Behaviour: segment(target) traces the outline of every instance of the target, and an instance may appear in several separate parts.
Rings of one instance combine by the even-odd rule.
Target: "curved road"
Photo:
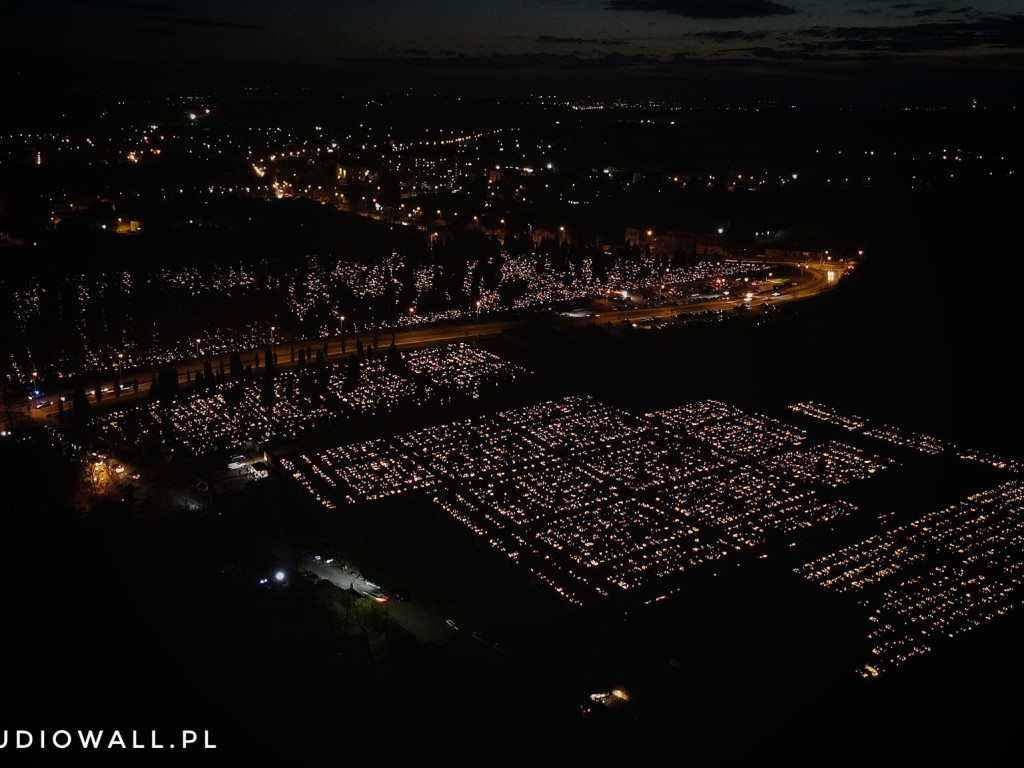
[[[417,324],[379,331],[378,355],[390,345],[392,332],[398,348],[410,348],[462,341],[472,341],[536,322],[539,313],[524,311],[485,320],[447,321]],[[563,323],[586,323],[597,317],[610,322],[648,318],[670,318],[679,314],[734,308],[740,301],[732,299],[695,303],[665,303],[658,306],[602,309],[574,317],[559,315],[556,320]],[[844,272],[841,264],[794,264],[788,266],[799,266],[802,272],[796,279],[798,286],[789,289],[785,295],[771,300],[775,303],[793,301],[820,293],[836,285]],[[123,381],[139,380],[138,391],[128,390],[116,395],[113,390],[117,383],[113,380],[100,386],[107,388],[98,399],[94,393],[88,398],[93,405],[126,402],[147,397],[154,370],[147,368],[123,371]],[[374,334],[370,331],[327,337],[327,359],[339,360],[355,351],[359,338],[366,345],[372,343]],[[324,338],[309,340],[296,340],[271,345],[278,357],[277,369],[293,367],[292,356],[299,348],[323,349]],[[229,354],[209,358],[186,360],[180,363],[179,383],[186,385],[190,379],[192,371],[201,369],[208,359],[215,370],[230,367]],[[32,415],[38,419],[46,419],[59,413],[58,394],[44,394],[33,400]],[[770,264],[751,263],[753,269],[780,266],[776,261]],[[256,355],[256,348],[242,351],[243,358]],[[753,306],[761,305],[765,297],[754,297]],[[65,403],[70,403],[72,393],[64,393]]]

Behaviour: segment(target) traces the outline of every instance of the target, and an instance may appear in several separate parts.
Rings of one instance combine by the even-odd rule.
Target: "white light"
[[[281,571],[279,571],[275,573],[275,579],[278,581],[283,581],[285,577],[285,574]]]

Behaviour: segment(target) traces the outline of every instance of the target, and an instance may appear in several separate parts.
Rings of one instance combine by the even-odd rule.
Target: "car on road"
[[[233,455],[230,459],[226,467],[231,470],[236,470],[244,468],[246,465],[246,457],[243,455]]]

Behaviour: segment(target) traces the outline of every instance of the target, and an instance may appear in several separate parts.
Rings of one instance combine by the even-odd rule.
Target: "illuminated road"
[[[742,302],[737,297],[728,299],[691,303],[665,303],[659,306],[612,307],[606,302],[596,302],[588,309],[573,313],[547,314],[525,310],[488,319],[457,321],[427,322],[379,330],[376,354],[383,354],[391,343],[392,332],[397,348],[404,349],[458,342],[471,342],[542,321],[568,326],[594,322],[613,323],[651,318],[672,319],[675,315],[733,308]],[[793,264],[802,270],[795,279],[798,284],[787,289],[785,295],[770,299],[770,303],[779,304],[816,295],[836,285],[843,273],[842,264]],[[99,385],[108,389],[98,400],[94,394],[89,396],[90,404],[128,403],[147,398],[154,371],[149,368],[123,371],[123,381],[139,380],[138,391],[127,390],[116,397],[113,391],[115,381]],[[342,341],[341,334],[327,338],[326,359],[339,361],[354,353],[360,339],[365,349],[373,344],[373,331],[346,332]],[[270,345],[277,357],[277,369],[282,370],[297,366],[299,349],[324,350],[324,338],[307,340],[297,340]],[[200,370],[208,360],[214,370],[230,368],[229,354],[179,362],[179,384],[187,387],[194,372]],[[39,396],[34,404],[49,403],[44,407],[32,407],[32,415],[39,419],[55,417],[60,411],[58,394]],[[768,296],[755,295],[750,303],[754,307],[760,306]],[[256,355],[256,348],[239,352],[245,360]],[[64,409],[69,408],[72,394],[64,393]],[[770,267],[774,264],[756,264],[755,268]]]

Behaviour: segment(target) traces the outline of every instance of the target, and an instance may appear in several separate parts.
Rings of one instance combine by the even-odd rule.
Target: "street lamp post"
[[[275,326],[271,325],[273,326],[270,326],[270,343],[274,345],[274,338]]]
[[[341,354],[344,355],[345,351],[345,339],[344,328],[345,316],[340,314],[339,318],[340,322],[341,342]]]
[[[201,339],[197,338],[195,340],[196,347],[197,359],[201,359],[202,355],[201,351],[200,346]]]
[[[478,298],[475,303],[476,315],[476,323],[477,329],[479,326],[480,310],[481,306],[481,302]]]

